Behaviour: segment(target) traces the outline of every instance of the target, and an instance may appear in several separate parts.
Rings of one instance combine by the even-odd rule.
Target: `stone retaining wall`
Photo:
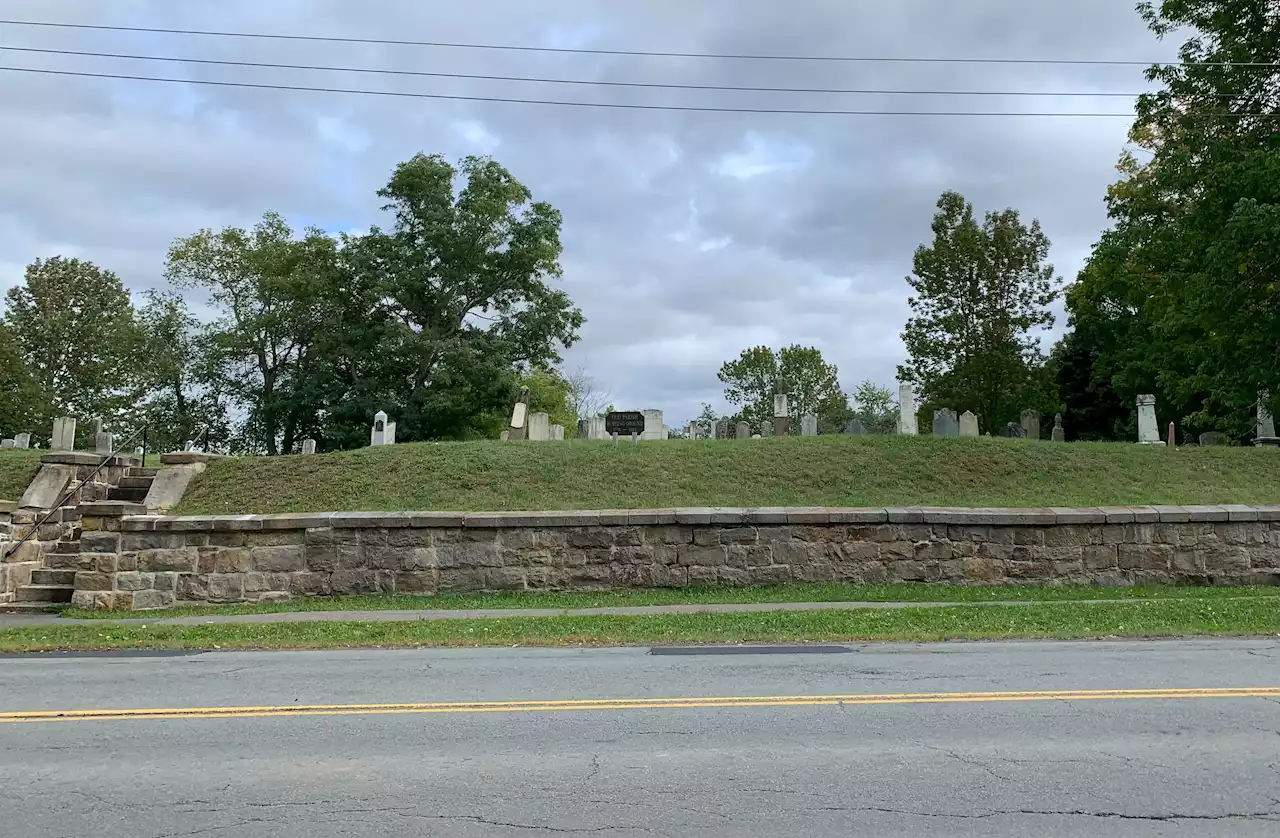
[[[1207,585],[1280,584],[1280,507],[1227,506],[1001,510],[875,509],[702,509],[517,513],[352,513],[211,517],[108,516],[106,509],[86,508],[74,604],[90,608],[146,609],[176,604],[284,600],[297,596],[528,589],[576,590],[833,581],[866,582],[930,581],[977,585],[1080,584],[1115,586],[1157,583]]]

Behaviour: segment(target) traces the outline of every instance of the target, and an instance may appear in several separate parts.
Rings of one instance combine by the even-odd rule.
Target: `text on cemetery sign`
[[[605,428],[607,433],[623,436],[634,434],[642,434],[645,430],[645,418],[642,412],[630,411],[632,412],[614,412],[605,416]]]

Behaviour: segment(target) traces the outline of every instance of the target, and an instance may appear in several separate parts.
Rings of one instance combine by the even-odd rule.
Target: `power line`
[[[125,32],[358,44],[434,47],[463,49],[645,57],[781,61],[976,64],[1113,66],[1222,66],[1272,68],[1280,67],[1280,62],[1161,62],[1126,60],[1084,59],[964,58],[871,56],[834,56],[708,53],[597,49],[453,42],[243,32],[37,21],[0,20],[0,25],[25,26]]]
[[[348,94],[407,98],[600,108],[664,111],[682,111],[765,114],[874,116],[1018,117],[1133,118],[1133,112],[1075,112],[941,111],[847,110],[690,106],[567,101],[501,97],[453,95],[416,92],[373,90],[157,77],[35,68],[0,66],[0,71],[62,76],[126,80],[226,87]],[[1227,114],[1227,116],[1270,116],[1266,114]]]
[[[1136,98],[1142,93],[1070,91],[978,91],[776,87],[589,80],[388,69],[206,59],[171,56],[161,56],[25,47],[0,45],[0,51],[180,63],[190,64],[386,75],[592,86],[657,89],[825,94],[993,96],[1100,97]]]

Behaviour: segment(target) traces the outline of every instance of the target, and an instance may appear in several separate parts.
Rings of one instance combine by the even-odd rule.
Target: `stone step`
[[[0,603],[0,613],[15,614],[43,614],[56,609],[52,608],[61,604],[57,603],[40,602],[11,602],[7,603]]]
[[[132,477],[145,477],[152,478],[156,476],[160,469],[151,467],[144,468],[140,467],[133,467],[128,470],[127,476]]]
[[[74,570],[79,568],[80,555],[76,554],[46,554],[42,557],[46,569],[61,570]]]
[[[43,602],[47,603],[54,602],[65,603],[71,601],[73,588],[69,586],[33,585],[20,586],[15,594],[18,602]]]
[[[31,585],[66,587],[74,587],[76,569],[52,568],[44,568],[32,571],[31,580]]]
[[[128,476],[120,478],[119,488],[149,490],[154,482],[154,478],[150,477],[133,477]]]
[[[141,504],[145,499],[149,491],[149,486],[145,488],[122,487],[112,487],[107,496],[107,501],[122,501]]]
[[[80,544],[78,540],[61,540],[56,543],[51,554],[58,555],[77,555],[80,551]]]

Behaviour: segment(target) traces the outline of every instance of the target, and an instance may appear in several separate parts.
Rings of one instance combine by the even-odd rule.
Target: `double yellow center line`
[[[533,713],[567,711],[606,711],[656,709],[681,709],[975,703],[1047,701],[1201,699],[1244,698],[1280,698],[1280,687],[1244,687],[1238,688],[1091,690],[1057,691],[864,694],[809,696],[775,696],[640,698],[479,702],[460,702],[270,706],[245,706],[149,709],[90,709],[51,711],[25,711],[0,713],[0,723],[151,719],[194,719],[272,717],[287,716],[494,713]]]

